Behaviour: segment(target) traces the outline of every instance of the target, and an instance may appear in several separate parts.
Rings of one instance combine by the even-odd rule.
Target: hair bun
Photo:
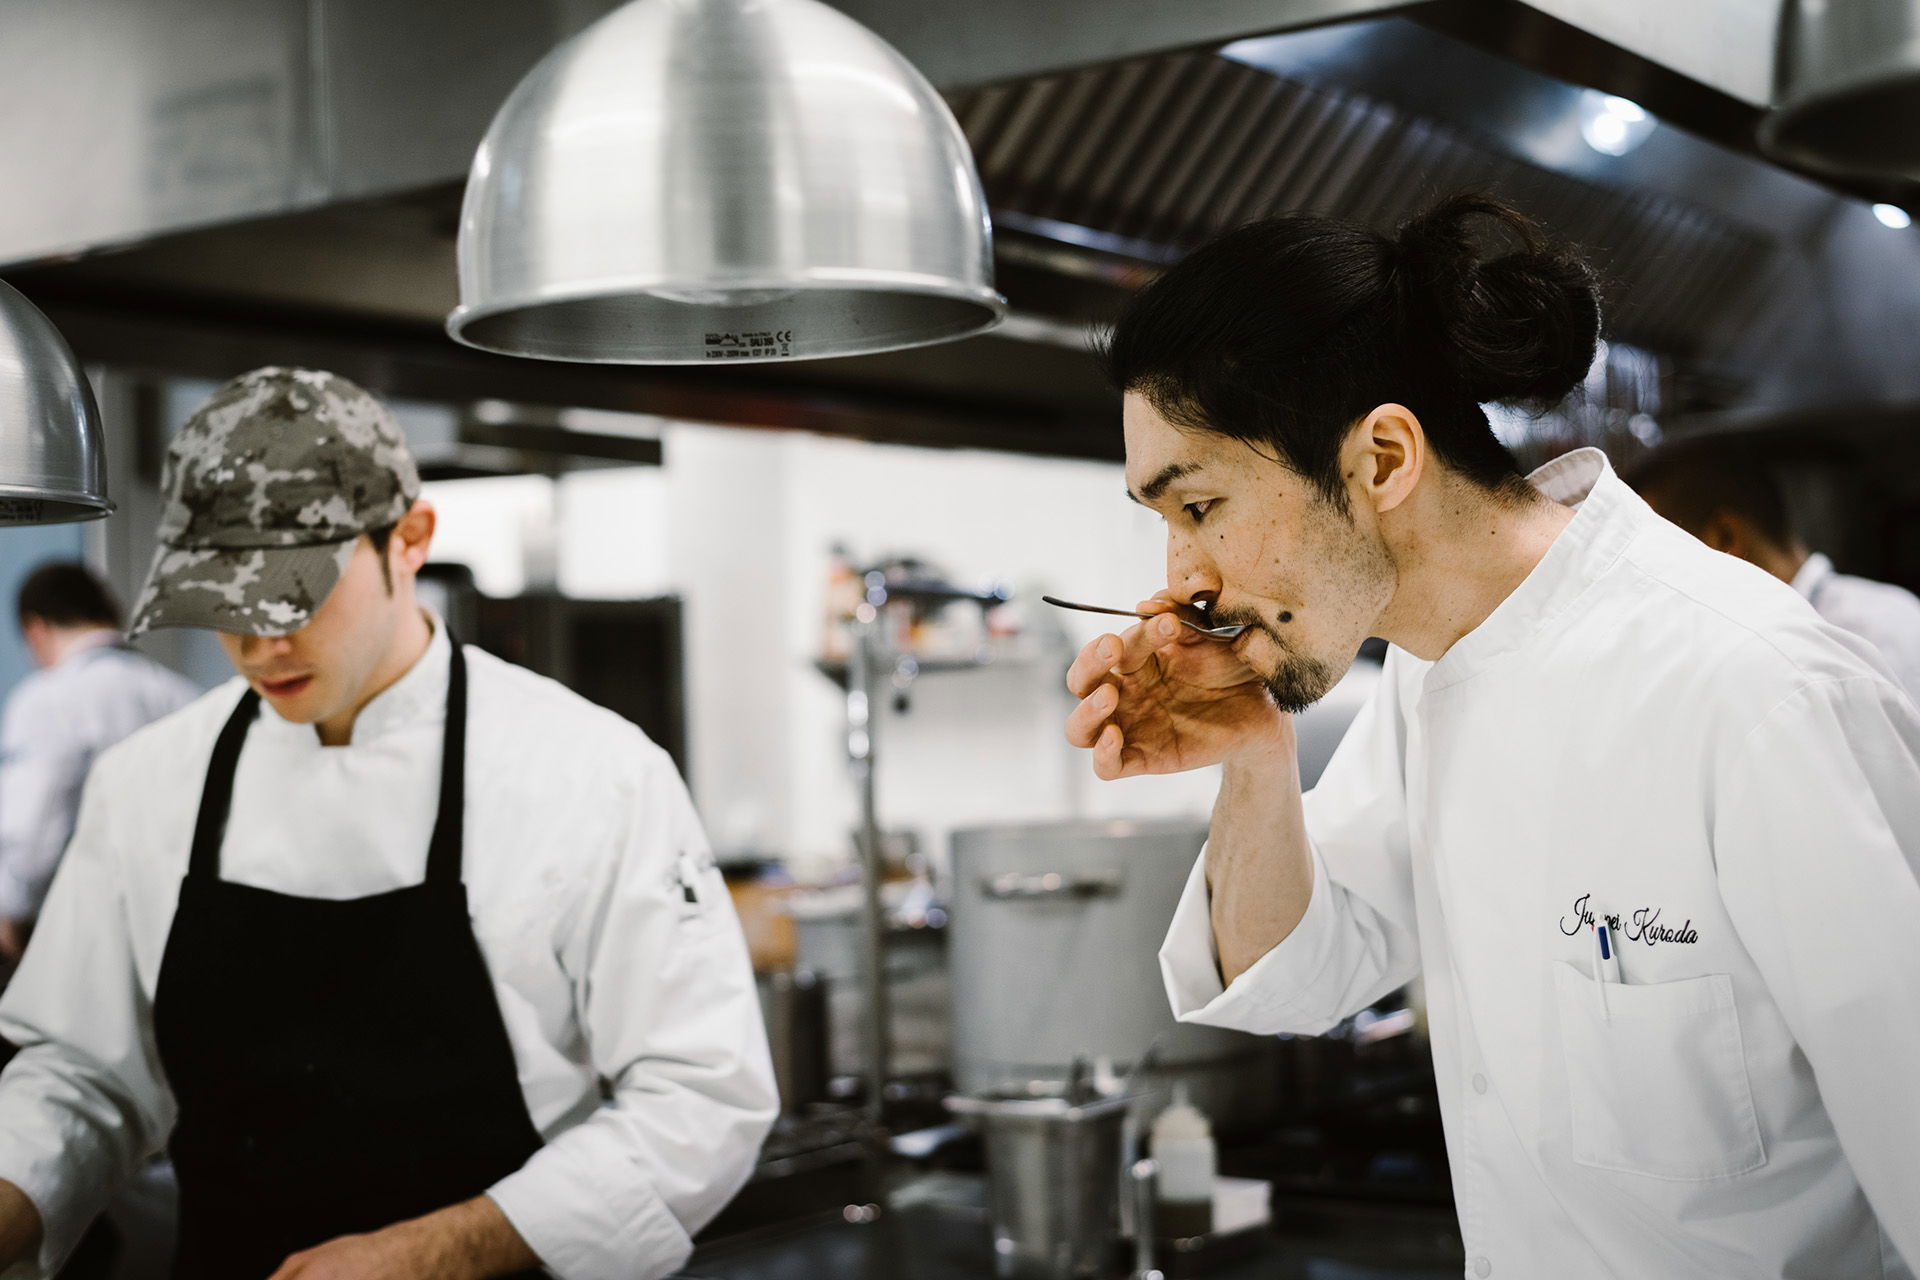
[[[1531,221],[1510,207],[1482,195],[1460,195],[1445,200],[1401,226],[1396,243],[1409,303],[1408,354],[1437,342],[1451,378],[1476,402],[1502,401],[1544,409],[1558,403],[1583,381],[1595,357],[1601,321],[1597,282],[1591,267],[1569,247],[1549,243]],[[1495,256],[1483,256],[1474,224],[1488,224],[1520,248]]]

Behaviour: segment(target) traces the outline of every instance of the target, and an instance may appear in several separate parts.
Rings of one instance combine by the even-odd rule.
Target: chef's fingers
[[[1117,724],[1109,723],[1101,732],[1093,750],[1093,758],[1096,775],[1103,780],[1116,780],[1147,772],[1146,752],[1127,744],[1124,733]]]
[[[1135,612],[1157,614],[1175,611],[1176,604],[1168,593],[1164,592],[1136,603]]]
[[[1122,760],[1124,744],[1124,734],[1117,724],[1108,723],[1101,731],[1093,747],[1093,763],[1096,776],[1103,780],[1116,780],[1122,776]]]
[[[1067,680],[1068,688],[1076,697],[1085,698],[1108,676],[1121,654],[1123,646],[1119,637],[1108,633],[1099,637],[1082,648],[1069,669]]]
[[[1121,653],[1112,665],[1112,669],[1123,675],[1130,675],[1140,670],[1162,649],[1174,642],[1179,632],[1186,629],[1171,615],[1161,615],[1130,629],[1121,635]]]
[[[1103,728],[1118,707],[1119,695],[1117,687],[1111,683],[1101,683],[1070,712],[1065,728],[1067,740],[1076,747],[1089,748],[1094,745]]]

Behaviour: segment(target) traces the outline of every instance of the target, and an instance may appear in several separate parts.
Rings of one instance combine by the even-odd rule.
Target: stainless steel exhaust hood
[[[1798,403],[1920,396],[1920,368],[1886,334],[1920,330],[1920,230],[1882,227],[1854,188],[1827,188],[1757,157],[1752,137],[1770,97],[1779,0],[1266,0],[976,0],[962,7],[909,0],[833,0],[929,74],[964,125],[996,224],[997,281],[1023,320],[980,338],[902,353],[800,363],[736,357],[679,370],[631,371],[496,360],[445,341],[440,324],[453,306],[460,180],[493,115],[541,56],[608,13],[613,0],[473,0],[453,8],[421,0],[28,0],[0,50],[1,165],[30,196],[0,204],[0,262],[38,262],[9,274],[88,356],[160,369],[183,359],[212,375],[307,345],[335,360],[357,342],[359,375],[378,383],[400,348],[429,387],[529,401],[775,424],[846,422],[851,435],[914,419],[944,443],[1111,454],[1111,406],[1090,362],[1069,348],[1146,277],[1226,219],[1307,208],[1384,226],[1430,196],[1459,186],[1492,186],[1605,257],[1618,338],[1679,362],[1688,404]],[[1573,112],[1585,87],[1633,99],[1659,120],[1645,146],[1621,158],[1583,144]]]

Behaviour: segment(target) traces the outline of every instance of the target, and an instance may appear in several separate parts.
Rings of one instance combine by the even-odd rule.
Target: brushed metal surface
[[[817,0],[633,0],[551,54],[525,78],[501,109],[475,158],[462,211],[459,248],[461,299],[447,326],[460,342],[509,354],[589,362],[665,364],[757,363],[893,350],[975,334],[996,324],[1006,305],[993,286],[990,227],[967,141],[939,94],[905,59],[868,30]]]
[[[1272,1111],[1272,1041],[1229,1030],[1175,1022],[1162,984],[1156,952],[1208,829],[1204,820],[1070,821],[971,828],[953,832],[953,883],[948,934],[953,996],[953,1073],[958,1089],[977,1094],[1032,1081],[1065,1080],[1076,1056],[1107,1057],[1124,1074],[1156,1043],[1154,1086],[1185,1078],[1201,1106],[1225,1126],[1247,1123]],[[1048,877],[1067,882],[1096,879],[1110,889],[1095,895],[996,900],[993,887],[1003,877]]]
[[[98,519],[114,510],[107,496],[102,430],[91,390],[65,340],[43,314],[12,286],[0,281],[0,525],[34,525]]]
[[[1920,178],[1920,15],[1920,0],[1790,0],[1781,26],[1776,107],[1761,123],[1761,146],[1786,165],[1835,178],[1878,179],[1906,186],[1903,192],[1890,187],[1888,194],[1912,204]]]

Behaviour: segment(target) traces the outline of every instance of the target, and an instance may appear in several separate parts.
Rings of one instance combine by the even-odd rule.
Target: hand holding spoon
[[[1174,615],[1182,624],[1212,639],[1227,642],[1234,640],[1248,628],[1244,625],[1206,626],[1207,612],[1192,605],[1175,603],[1173,607]],[[1160,615],[1149,613],[1070,602],[1044,595],[1040,598],[1046,603],[1062,608],[1104,614],[1149,619]]]

